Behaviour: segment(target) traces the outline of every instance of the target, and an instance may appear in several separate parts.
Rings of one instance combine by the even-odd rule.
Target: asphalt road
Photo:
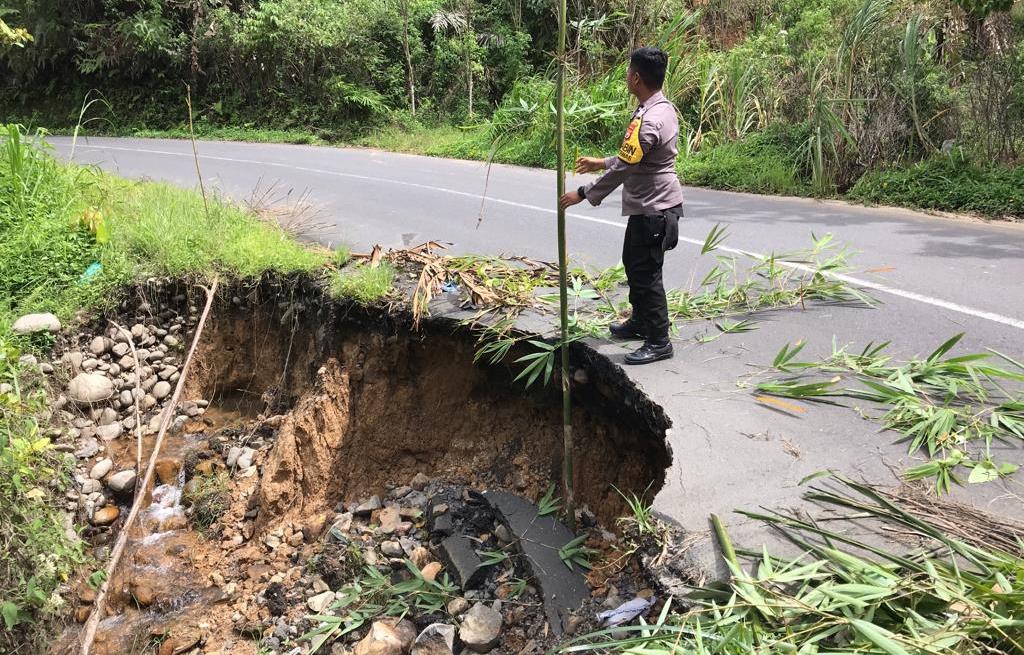
[[[692,337],[715,332],[711,324],[688,324],[681,329],[676,358],[662,365],[626,369],[630,375],[672,418],[673,465],[655,507],[694,531],[706,529],[708,512],[728,515],[732,508],[783,507],[796,503],[800,478],[827,466],[877,481],[894,482],[893,471],[920,461],[847,408],[811,405],[799,416],[773,411],[757,404],[741,382],[770,363],[781,344],[807,338],[806,355],[826,355],[834,343],[858,345],[891,340],[894,355],[926,354],[955,333],[966,332],[961,352],[993,348],[1024,360],[1024,225],[935,217],[908,211],[687,188],[680,244],[666,262],[666,285],[686,287],[710,265],[709,257],[699,257],[699,245],[715,223],[729,228],[722,254],[785,253],[809,247],[813,235],[830,234],[853,252],[847,281],[870,292],[881,303],[873,309],[826,304],[763,314],[756,330],[702,344]],[[429,239],[452,243],[453,252],[520,254],[550,260],[555,258],[554,173],[495,164],[489,174],[482,163],[433,159],[371,150],[201,141],[198,156],[205,180],[233,198],[247,198],[258,188],[309,195],[326,227],[317,238],[326,243],[346,242],[360,251],[377,242],[385,246],[413,245]],[[75,158],[127,176],[159,179],[191,187],[197,182],[190,144],[183,141],[95,138],[78,141]],[[597,209],[581,203],[569,212],[569,252],[574,262],[603,267],[618,262],[624,223],[617,193]],[[1013,480],[959,489],[954,496],[1000,513],[1024,517],[1021,482]],[[730,527],[739,540],[758,540],[762,533],[735,516]],[[997,446],[997,459],[1024,463],[1021,447]],[[623,346],[609,343],[600,347],[613,358],[622,358]],[[59,154],[69,155],[70,140],[53,138]],[[582,182],[569,178],[569,189]]]

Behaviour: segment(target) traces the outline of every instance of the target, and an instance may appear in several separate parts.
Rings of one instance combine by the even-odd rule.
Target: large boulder
[[[59,332],[61,328],[61,324],[58,318],[54,315],[50,313],[36,313],[22,316],[16,320],[12,327],[12,331],[16,334],[25,335],[41,332],[47,332],[54,333]]]
[[[81,373],[72,379],[68,387],[68,397],[74,401],[83,404],[88,404],[105,401],[113,395],[114,389],[113,382],[103,375],[91,373]]]

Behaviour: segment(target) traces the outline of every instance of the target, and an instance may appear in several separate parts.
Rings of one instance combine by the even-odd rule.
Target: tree
[[[409,19],[409,0],[399,0],[399,7],[403,23],[402,32],[402,44],[403,52],[406,64],[407,78],[407,86],[410,111],[415,117],[416,109],[415,71],[412,59],[409,38],[409,32],[410,28]]]
[[[31,34],[24,28],[11,27],[0,17],[0,50],[12,47],[24,47],[25,44],[33,40]]]

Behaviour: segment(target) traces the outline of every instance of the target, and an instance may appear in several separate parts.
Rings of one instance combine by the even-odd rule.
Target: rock
[[[352,525],[353,517],[353,513],[344,513],[337,516],[329,531],[328,539],[337,542],[341,542],[347,540],[346,536]]]
[[[416,546],[408,556],[410,560],[418,569],[422,570],[430,561],[430,553],[428,549],[422,546]]]
[[[119,399],[122,404],[123,408],[129,408],[133,405],[134,401],[132,391],[125,389],[119,395]]]
[[[97,423],[101,426],[110,425],[118,421],[118,413],[113,408],[107,407],[102,410],[102,411]]]
[[[148,331],[144,325],[140,323],[134,324],[131,329],[131,336],[136,340],[140,339],[148,334]]]
[[[170,380],[178,372],[178,368],[175,366],[165,366],[161,368],[157,376],[162,380]]]
[[[180,340],[175,336],[169,334],[163,338],[164,344],[171,348],[177,348],[180,344]]]
[[[247,448],[243,448],[237,459],[236,464],[238,469],[243,470],[248,469],[252,464],[255,453],[254,449],[246,447]]]
[[[74,452],[75,457],[79,459],[87,459],[94,456],[99,450],[99,443],[95,438],[89,437],[88,438],[82,439],[80,448]]]
[[[90,372],[96,369],[100,364],[99,360],[93,358],[89,358],[82,361],[81,367],[85,372]]]
[[[477,602],[465,615],[458,632],[460,640],[471,650],[480,653],[485,653],[495,646],[500,635],[502,623],[502,617],[501,613],[481,602]]]
[[[97,479],[89,478],[82,483],[81,492],[84,495],[95,493],[102,491],[102,483]]]
[[[108,349],[108,340],[100,335],[92,339],[89,346],[89,351],[96,357],[102,356]]]
[[[39,313],[24,315],[17,319],[11,328],[12,332],[19,335],[25,335],[43,332],[58,333],[61,328],[61,324],[58,318],[51,313]]]
[[[381,509],[379,514],[380,528],[381,532],[385,534],[393,534],[401,522],[401,516],[398,508],[388,507]]]
[[[145,394],[140,402],[140,409],[143,411],[147,411],[151,409],[156,405],[158,401],[151,394]]]
[[[144,608],[152,605],[156,597],[156,592],[146,581],[135,581],[133,580],[129,587],[131,595],[139,606]]]
[[[100,426],[95,429],[95,435],[105,441],[110,441],[119,437],[123,431],[123,427],[121,423],[115,423],[108,425]]]
[[[503,524],[499,523],[495,528],[493,533],[498,540],[504,544],[508,544],[512,542],[514,538],[509,529]]]
[[[409,484],[415,491],[423,491],[426,486],[430,482],[430,478],[422,472],[418,472],[412,479]]]
[[[464,598],[460,597],[456,597],[447,604],[446,609],[449,615],[453,616],[458,616],[466,612],[470,606],[469,602]]]
[[[119,358],[125,356],[130,352],[130,346],[126,343],[117,343],[112,347],[111,351],[113,355]]]
[[[112,475],[106,480],[107,486],[114,491],[118,493],[124,493],[133,491],[136,483],[137,475],[133,469],[128,469]]]
[[[181,460],[171,457],[166,457],[158,460],[155,465],[155,472],[158,479],[161,484],[174,484],[177,480],[178,475],[181,468]]]
[[[119,509],[113,505],[109,505],[96,511],[91,519],[91,523],[96,526],[102,526],[109,525],[116,521],[119,515]]]
[[[104,458],[95,464],[90,471],[89,475],[90,479],[99,480],[106,476],[111,470],[113,466],[113,461],[109,458]]]
[[[18,360],[19,365],[26,367],[33,367],[38,365],[38,359],[34,355],[26,354],[19,357]]]
[[[307,599],[307,605],[315,614],[322,614],[336,598],[334,592],[330,591],[326,591],[315,595]]]
[[[441,623],[435,623],[427,626],[415,640],[412,648],[411,655],[452,655],[454,651],[455,626]]]
[[[125,355],[118,360],[117,364],[121,369],[125,371],[129,371],[135,368],[136,364],[135,358],[130,355]]]
[[[430,582],[433,582],[442,569],[442,565],[438,562],[429,562],[421,571],[422,576],[423,575],[424,579]]]
[[[416,628],[409,620],[384,619],[386,620],[374,621],[369,632],[354,648],[353,655],[402,655],[407,652],[416,638]]]
[[[233,469],[236,465],[238,459],[242,452],[241,448],[237,446],[232,446],[229,450],[225,462],[228,469]]]
[[[0,394],[7,394],[13,392],[14,388],[11,384],[7,383],[0,383]]]
[[[369,516],[372,512],[381,508],[382,507],[380,497],[375,495],[373,497],[357,506],[353,511],[354,516]]]
[[[55,370],[53,365],[47,362],[40,363],[40,371],[45,374],[50,375],[48,374],[53,374]]]
[[[170,383],[164,380],[161,380],[154,385],[152,389],[152,396],[158,401],[167,397],[171,392],[171,387]]]
[[[74,377],[68,385],[68,395],[71,400],[83,404],[87,404],[99,402],[109,399],[112,395],[114,389],[112,381],[103,375],[88,373],[81,373]]]
[[[399,557],[403,557],[405,553],[401,545],[398,541],[383,541],[380,546],[381,551],[385,556],[398,558]]]

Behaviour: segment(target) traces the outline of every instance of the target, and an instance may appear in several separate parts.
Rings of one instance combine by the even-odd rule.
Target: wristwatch
[[[579,186],[577,190],[577,193],[581,199],[585,199],[586,198],[585,191],[585,186]]]

